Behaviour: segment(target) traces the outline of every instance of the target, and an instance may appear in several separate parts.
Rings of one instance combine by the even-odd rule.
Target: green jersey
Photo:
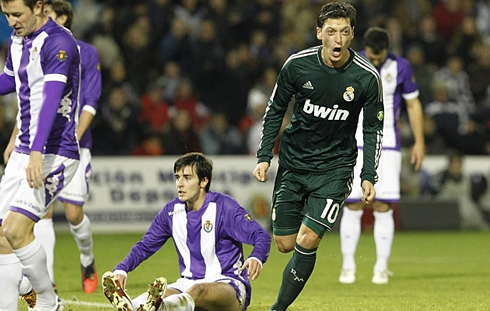
[[[374,184],[377,180],[376,170],[382,147],[383,113],[383,101],[381,80],[375,67],[364,57],[350,48],[350,58],[341,68],[328,67],[323,61],[321,56],[322,46],[316,46],[299,52],[289,57],[280,72],[264,116],[261,140],[257,154],[258,162],[270,162],[273,156],[272,150],[291,99],[295,98],[292,118],[282,134],[279,149],[279,165],[294,171],[322,174],[337,169],[343,168],[353,170],[357,155],[357,146],[355,135],[360,112],[363,111],[364,160],[361,179],[370,181]]]

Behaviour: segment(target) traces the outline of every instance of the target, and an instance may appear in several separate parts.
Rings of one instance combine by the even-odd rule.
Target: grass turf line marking
[[[102,308],[113,309],[112,305],[109,303],[103,303],[91,302],[81,301],[67,300],[63,300],[62,298],[62,303],[66,305],[72,305],[85,306]]]

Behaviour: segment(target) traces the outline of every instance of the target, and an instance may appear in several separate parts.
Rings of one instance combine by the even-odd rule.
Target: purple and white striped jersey
[[[253,245],[253,249],[249,257],[254,257],[265,263],[269,255],[271,240],[269,233],[247,214],[246,210],[237,203],[232,197],[216,192],[208,192],[201,209],[197,211],[189,211],[186,207],[185,203],[176,198],[164,206],[156,216],[148,230],[140,241],[135,244],[123,261],[116,266],[115,270],[131,271],[162,247],[169,238],[173,239],[179,259],[179,264],[181,277],[191,279],[225,276],[239,280],[247,286],[247,301],[250,301],[251,289],[246,270],[241,272],[238,270],[246,260],[243,253],[242,243]]]
[[[83,41],[77,40],[77,43],[80,49],[81,76],[80,91],[80,113],[85,110],[95,115],[97,110],[97,103],[101,94],[101,82],[100,61],[98,53],[95,47]],[[87,129],[84,134],[79,140],[80,147],[90,149],[92,146],[92,137],[90,129]]]
[[[10,44],[4,71],[6,75],[14,77],[19,109],[17,117],[17,126],[19,130],[15,144],[17,152],[27,154],[31,151],[39,151],[46,154],[56,154],[75,159],[79,158],[78,144],[75,135],[75,131],[78,117],[77,113],[78,101],[79,73],[79,53],[75,40],[69,31],[49,19],[47,23],[34,33],[24,37],[16,36],[14,31],[10,39]],[[49,82],[60,82],[64,84],[61,101],[56,103],[48,103],[45,99],[51,91],[44,85]]]
[[[419,90],[413,78],[412,70],[408,60],[388,52],[387,59],[381,65],[378,71],[382,80],[384,109],[384,115],[383,138],[382,143],[383,149],[389,149],[400,150],[401,146],[399,130],[397,124],[401,109],[402,99],[413,99],[419,97]],[[362,113],[359,119],[356,135],[357,145],[363,147],[362,124]],[[361,50],[360,54],[365,56],[365,52]]]

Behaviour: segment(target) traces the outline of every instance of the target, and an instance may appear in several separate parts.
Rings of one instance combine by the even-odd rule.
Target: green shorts
[[[300,173],[279,167],[275,181],[272,211],[272,222],[274,235],[283,236],[298,233],[300,227],[302,223],[318,234],[319,238],[323,237],[324,233],[331,230],[336,220],[341,208],[352,189],[353,171],[348,169],[331,171],[323,174]]]

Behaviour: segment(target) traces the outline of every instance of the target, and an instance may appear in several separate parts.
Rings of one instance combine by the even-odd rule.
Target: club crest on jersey
[[[31,51],[31,61],[34,61],[37,57],[39,54],[37,47],[34,47]]]
[[[62,50],[59,50],[57,55],[57,59],[62,62],[66,61],[67,58],[66,51]]]
[[[379,121],[382,121],[384,118],[384,113],[383,111],[379,111],[377,114],[377,117]]]
[[[385,79],[387,82],[391,82],[393,80],[393,76],[389,73],[387,73],[385,77]]]
[[[354,88],[351,86],[350,86],[346,88],[346,90],[343,95],[343,99],[348,102],[351,102],[354,98],[355,97],[354,92]]]
[[[203,226],[203,230],[208,233],[212,231],[213,227],[213,224],[208,220],[206,220],[205,224]]]

